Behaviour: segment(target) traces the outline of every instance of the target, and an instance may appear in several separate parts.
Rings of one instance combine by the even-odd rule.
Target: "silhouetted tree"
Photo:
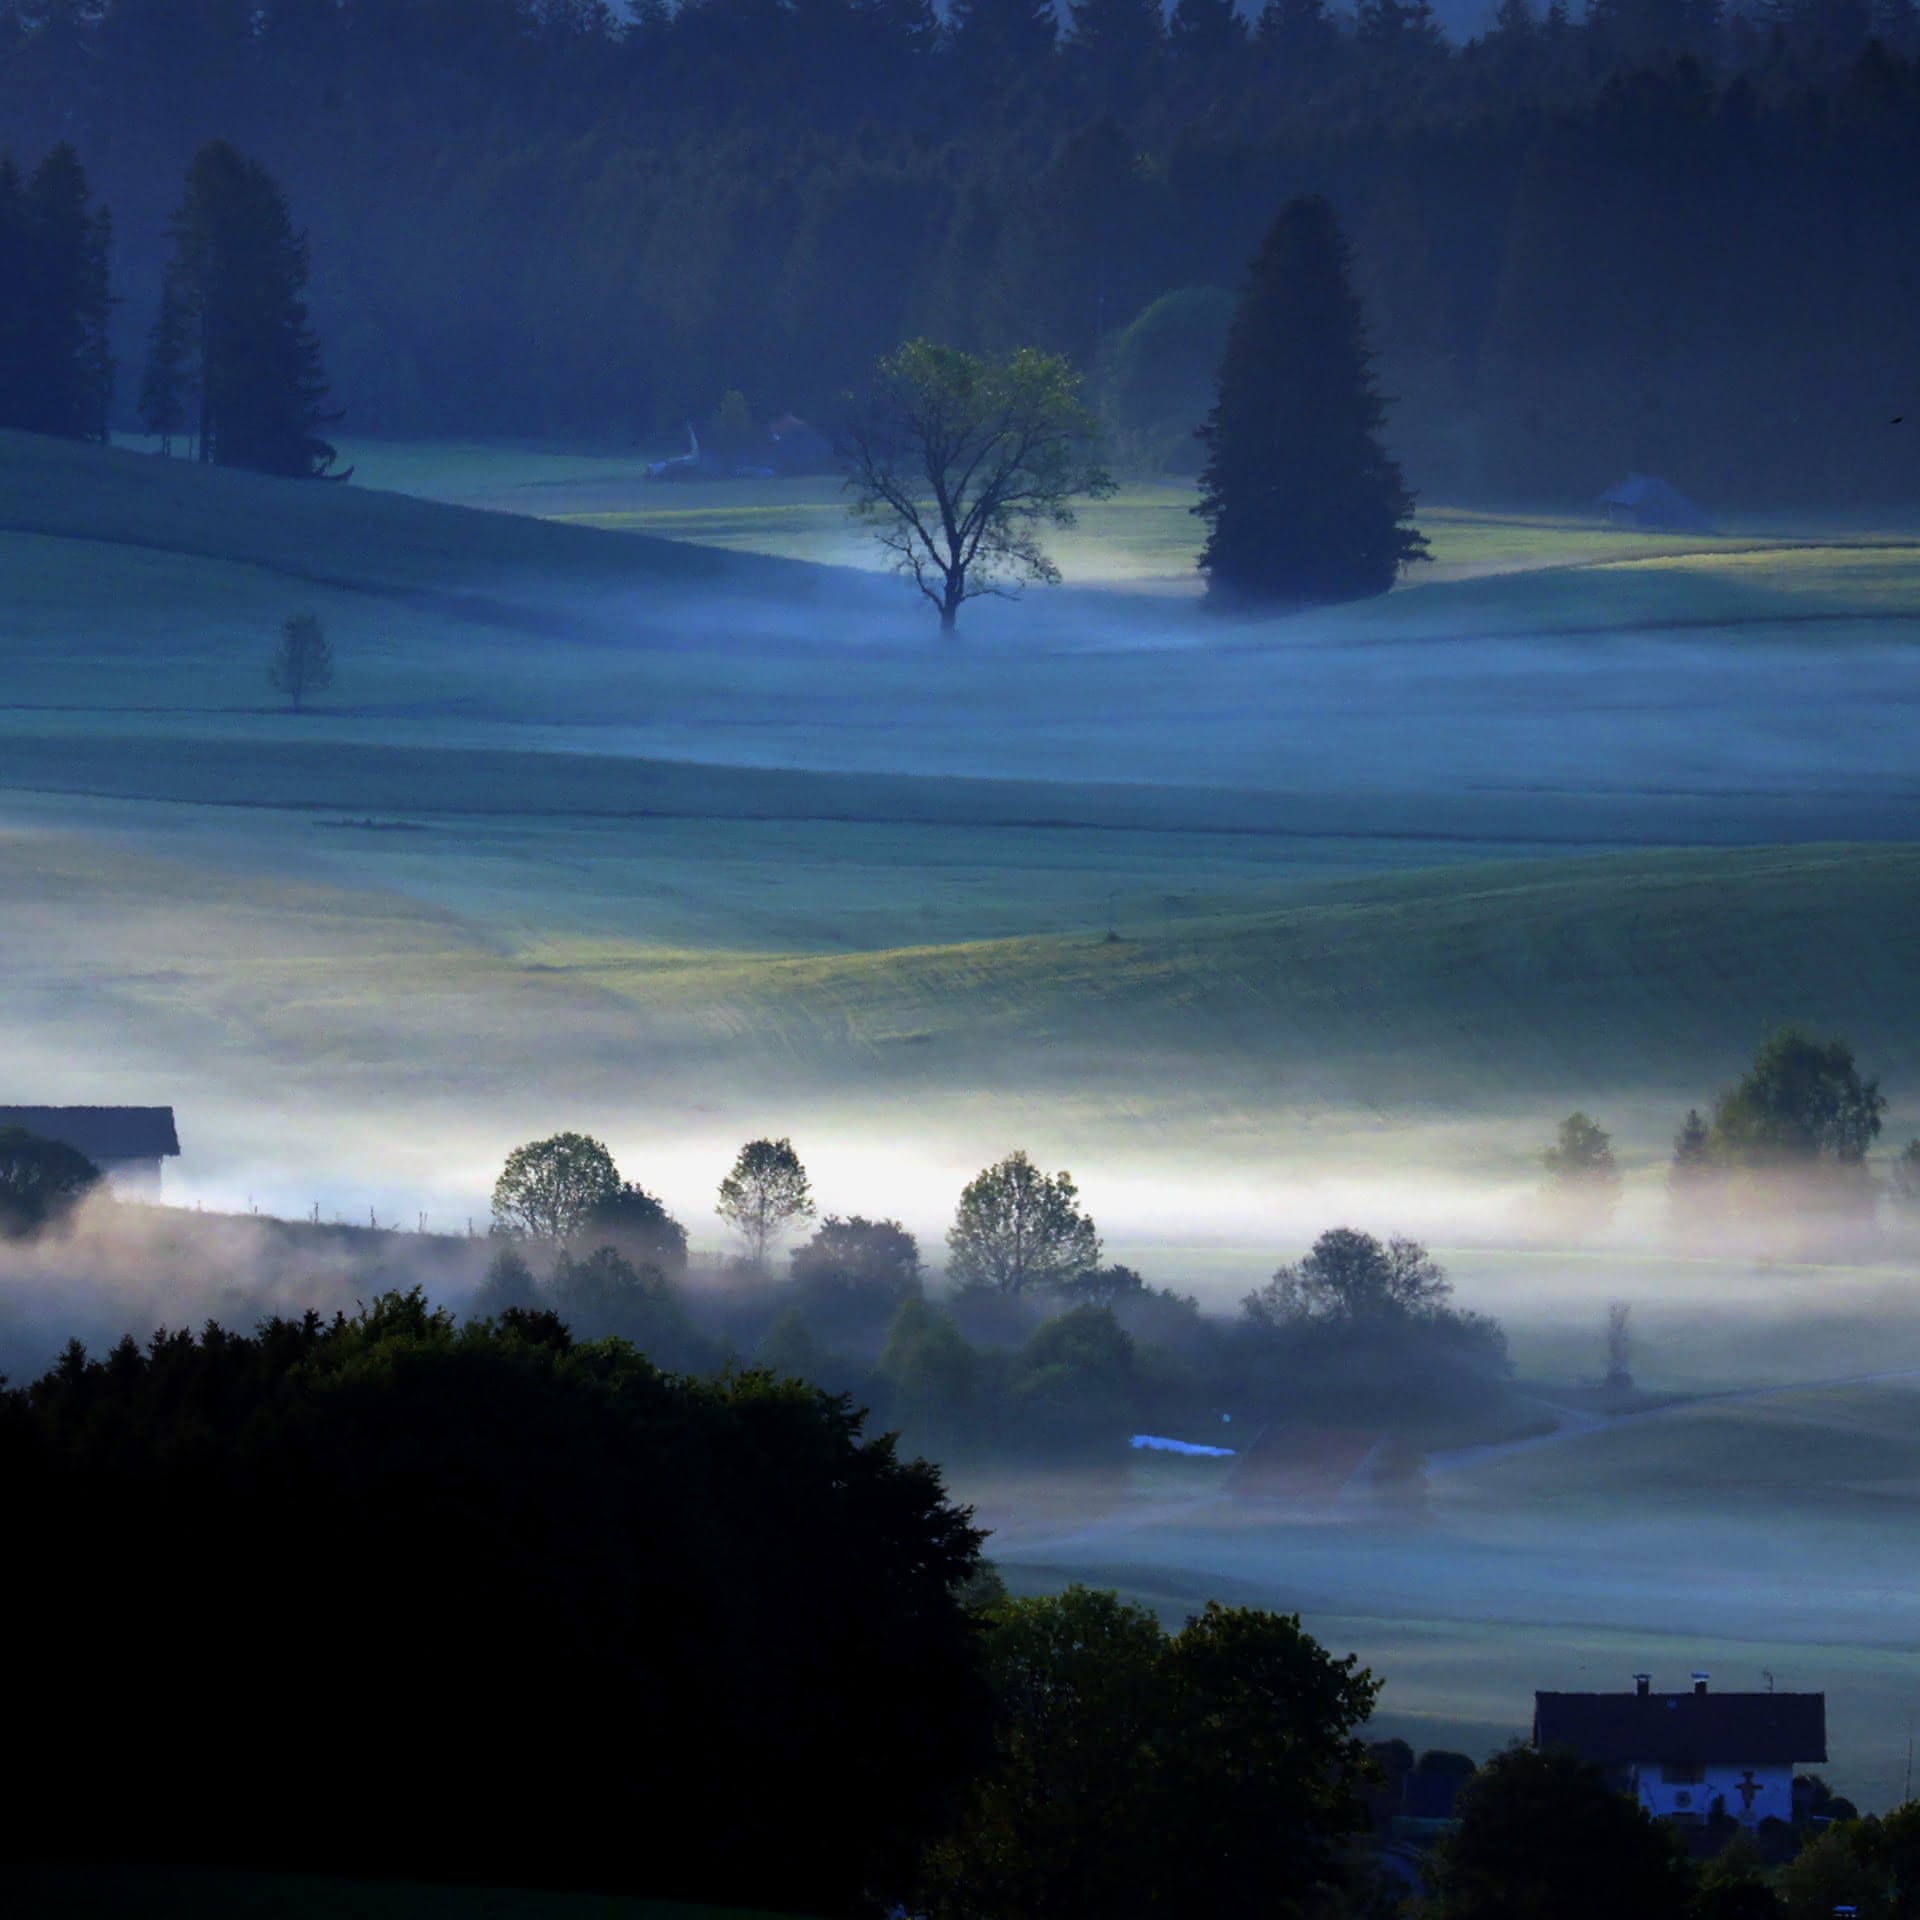
[[[0,162],[0,426],[93,442],[106,440],[114,376],[107,336],[112,308],[108,262],[112,226],[106,210],[93,208],[87,177],[72,146],[63,143],[50,150],[23,186],[10,161]]]
[[[1384,593],[1409,561],[1427,557],[1425,540],[1407,524],[1414,503],[1379,438],[1386,408],[1376,389],[1358,301],[1349,284],[1349,253],[1329,202],[1317,197],[1292,200],[1280,213],[1249,270],[1220,370],[1216,402],[1201,433],[1208,454],[1197,512],[1209,530],[1199,563],[1213,594],[1228,602],[1304,606]]]
[[[1211,1604],[1170,1637],[1149,1610],[1076,1586],[1055,1597],[1007,1602],[991,1615],[986,1661],[1001,1707],[998,1764],[969,1795],[951,1834],[931,1851],[917,1908],[939,1920],[1010,1914],[1053,1920],[1096,1914],[1123,1920],[1172,1913],[1307,1912],[1347,1880],[1343,1859],[1369,1762],[1355,1731],[1370,1713],[1379,1685],[1350,1655],[1337,1660],[1301,1629],[1298,1617]]]
[[[815,1212],[808,1176],[789,1138],[756,1140],[743,1145],[729,1174],[720,1182],[716,1212],[741,1236],[753,1265],[764,1269],[770,1246],[791,1223],[812,1218]]]
[[[1631,1325],[1631,1304],[1616,1300],[1608,1305],[1605,1332],[1605,1383],[1611,1389],[1626,1389],[1632,1386],[1631,1362],[1634,1343]]]
[[[1452,1294],[1451,1282],[1423,1245],[1398,1236],[1385,1243],[1357,1230],[1342,1228],[1323,1233],[1303,1260],[1279,1268],[1266,1285],[1244,1298],[1244,1311],[1256,1323],[1275,1327],[1307,1321],[1360,1322],[1425,1315],[1443,1307]]]
[[[1051,0],[954,0],[947,16],[953,54],[965,74],[979,82],[1011,76],[1030,76],[1053,54],[1059,25]]]
[[[989,1288],[1008,1295],[1063,1284],[1099,1265],[1100,1241],[1093,1220],[1080,1208],[1077,1188],[1067,1171],[1049,1176],[1036,1167],[1024,1150],[1018,1150],[984,1171],[964,1188],[949,1238],[948,1277],[960,1286]]]
[[[1689,1109],[1676,1135],[1667,1176],[1669,1205],[1675,1224],[1686,1232],[1700,1231],[1711,1224],[1720,1194],[1724,1172],[1716,1161],[1708,1123],[1697,1109]]]
[[[173,253],[151,344],[154,356],[143,391],[155,402],[148,421],[159,431],[174,398],[190,390],[197,400],[196,440],[200,460],[285,476],[310,477],[328,473],[336,452],[317,430],[340,416],[325,410],[327,384],[303,297],[309,271],[307,241],[295,231],[281,188],[261,165],[218,139],[201,148],[189,166],[183,200],[172,221]]]
[[[0,1395],[0,1474],[17,1551],[8,1571],[8,1624],[37,1655],[9,1678],[11,1710],[31,1717],[40,1764],[9,1792],[9,1820],[49,1854],[161,1864],[204,1858],[204,1783],[237,1752],[249,1763],[222,1773],[223,1857],[259,1869],[624,1891],[794,1913],[843,1913],[873,1886],[898,1887],[984,1753],[992,1723],[964,1593],[979,1566],[980,1535],[925,1463],[904,1463],[844,1400],[753,1372],[715,1381],[667,1378],[622,1342],[581,1345],[549,1314],[518,1311],[460,1327],[418,1295],[384,1296],[351,1319],[266,1320],[252,1332],[163,1333],[94,1361],[78,1350],[31,1386]],[[373,1739],[352,1711],[289,1712],[288,1647],[310,1649],[298,1691],[346,1693],[402,1661],[407,1707],[393,1738]],[[125,1674],[97,1654],[125,1624],[127,1566],[164,1564],[169,1576],[141,1598],[143,1629],[171,1651],[142,1679],[143,1710],[125,1713]],[[210,1674],[237,1675],[213,1717],[199,1710]],[[646,1735],[607,1741],[610,1724]],[[85,1810],[70,1789],[85,1769]]]
[[[496,1317],[513,1310],[528,1312],[540,1310],[542,1298],[533,1270],[514,1246],[501,1246],[494,1252],[486,1272],[468,1304],[469,1317]]]
[[[593,1245],[610,1245],[631,1261],[656,1267],[669,1275],[683,1271],[687,1263],[687,1237],[685,1229],[670,1213],[664,1203],[635,1183],[624,1183],[592,1203],[582,1221],[579,1238]]]
[[[34,1233],[67,1214],[102,1178],[98,1169],[84,1154],[66,1144],[37,1136],[17,1126],[0,1127],[0,1236]]]
[[[564,1132],[515,1148],[508,1156],[491,1196],[494,1232],[563,1243],[573,1238],[598,1209],[620,1193],[620,1180],[610,1152],[599,1140],[576,1132]]]
[[[1138,1394],[1134,1344],[1107,1307],[1092,1304],[1076,1307],[1037,1328],[1010,1368],[1007,1383],[1008,1410],[1017,1440],[1054,1458],[1075,1453],[1118,1458],[1128,1432]]]
[[[1561,1221],[1583,1231],[1605,1226],[1619,1203],[1621,1179],[1608,1134],[1585,1113],[1576,1111],[1560,1123],[1555,1143],[1542,1154],[1549,1203]]]
[[[1748,1073],[1716,1099],[1709,1134],[1710,1149],[1717,1163],[1759,1172],[1792,1173],[1821,1165],[1859,1170],[1881,1129],[1886,1102],[1876,1080],[1862,1081],[1851,1050],[1842,1040],[1819,1041],[1802,1028],[1788,1027],[1771,1036],[1760,1048]]]
[[[1609,1785],[1601,1771],[1568,1753],[1514,1748],[1494,1757],[1462,1787],[1456,1806],[1459,1827],[1437,1845],[1429,1878],[1429,1908],[1438,1920],[1614,1920],[1627,1912],[1648,1920],[1685,1920],[1693,1880],[1675,1831]]]
[[[903,1430],[911,1445],[944,1460],[966,1451],[977,1438],[982,1369],[981,1357],[962,1335],[951,1316],[916,1292],[903,1299],[888,1328],[879,1363],[879,1375],[886,1388],[889,1421]]]
[[[286,698],[293,712],[301,712],[309,696],[326,690],[333,683],[334,665],[331,645],[317,616],[309,612],[292,615],[284,622],[279,642],[268,669],[269,684]]]
[[[656,1266],[636,1266],[611,1246],[601,1246],[582,1259],[563,1249],[547,1292],[553,1310],[577,1337],[587,1340],[615,1338],[627,1341],[662,1368],[689,1370],[706,1357],[705,1345],[694,1327],[683,1297]]]
[[[830,1214],[823,1219],[812,1238],[791,1255],[791,1274],[795,1283],[814,1293],[845,1291],[896,1300],[919,1287],[921,1264],[916,1238],[895,1220],[870,1220],[857,1215],[846,1218]]]

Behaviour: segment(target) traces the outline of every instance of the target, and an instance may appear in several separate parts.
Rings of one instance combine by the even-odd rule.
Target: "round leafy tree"
[[[1044,1174],[1023,1150],[1018,1150],[984,1170],[963,1190],[953,1227],[948,1231],[949,1277],[962,1286],[989,1288],[1009,1295],[1068,1282],[1099,1266],[1101,1245],[1094,1222],[1080,1207],[1077,1189],[1069,1173]]]
[[[562,1242],[572,1239],[596,1209],[611,1204],[621,1192],[621,1181],[609,1150],[597,1139],[575,1132],[563,1132],[516,1148],[508,1157],[492,1195],[494,1231],[515,1236]]]

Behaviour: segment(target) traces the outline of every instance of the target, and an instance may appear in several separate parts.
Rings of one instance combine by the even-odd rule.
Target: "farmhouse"
[[[1604,1768],[1622,1790],[1634,1793],[1650,1813],[1691,1825],[1721,1812],[1750,1829],[1769,1817],[1788,1822],[1793,1817],[1792,1782],[1795,1766],[1827,1759],[1824,1693],[1710,1693],[1707,1674],[1695,1673],[1688,1692],[1653,1692],[1648,1674],[1635,1675],[1632,1693],[1535,1693],[1534,1746],[1565,1749]]]
[[[162,1160],[180,1154],[172,1107],[94,1107],[0,1106],[0,1128],[17,1127],[42,1138],[57,1141],[82,1153],[99,1168],[115,1191],[126,1196],[157,1199],[160,1194]]]

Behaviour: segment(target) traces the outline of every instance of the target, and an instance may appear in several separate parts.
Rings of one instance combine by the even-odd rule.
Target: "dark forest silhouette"
[[[1059,30],[1027,0],[972,0],[945,26],[911,0],[828,9],[707,0],[616,27],[605,8],[528,0],[452,8],[296,5],[168,10],[0,4],[0,145],[30,157],[70,139],[115,217],[118,357],[135,364],[159,296],[178,179],[205,140],[224,138],[271,170],[313,236],[315,323],[357,432],[673,432],[737,388],[758,416],[820,410],[902,340],[921,333],[975,351],[1033,345],[1095,372],[1105,343],[1171,290],[1231,288],[1284,200],[1324,192],[1346,227],[1393,411],[1391,445],[1416,490],[1589,497],[1628,468],[1662,472],[1707,502],[1840,502],[1910,495],[1907,437],[1891,431],[1920,360],[1920,237],[1908,215],[1920,166],[1920,37],[1911,0],[1805,0],[1734,13],[1702,0],[1608,0],[1577,21],[1509,0],[1487,34],[1452,48],[1423,4],[1370,0],[1351,18],[1308,0],[1273,0],[1255,19],[1187,0],[1163,30],[1155,8],[1082,0]]]

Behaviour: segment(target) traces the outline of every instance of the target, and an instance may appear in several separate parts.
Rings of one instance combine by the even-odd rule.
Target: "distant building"
[[[84,1154],[101,1171],[115,1191],[129,1197],[159,1198],[163,1159],[180,1155],[172,1107],[69,1107],[17,1106],[0,1108],[0,1128],[17,1127],[42,1138],[60,1142]]]
[[[1769,1817],[1789,1822],[1793,1815],[1792,1779],[1796,1767],[1827,1758],[1824,1693],[1710,1693],[1707,1674],[1697,1673],[1688,1692],[1653,1692],[1648,1675],[1635,1675],[1633,1691],[1622,1693],[1535,1693],[1534,1746],[1565,1749],[1602,1768],[1652,1814],[1684,1823],[1703,1822],[1720,1811],[1750,1829]]]
[[[1599,496],[1598,504],[1607,509],[1609,519],[1618,525],[1629,525],[1653,530],[1711,532],[1711,520],[1693,501],[1661,477],[1633,473]]]

